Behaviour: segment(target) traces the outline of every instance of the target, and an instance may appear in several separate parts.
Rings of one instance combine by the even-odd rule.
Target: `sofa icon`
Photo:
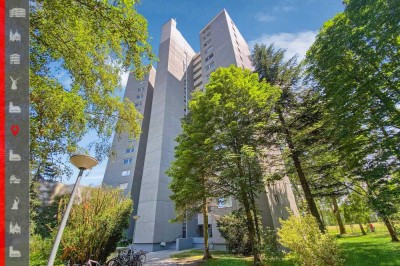
[[[21,108],[19,106],[15,105],[13,105],[13,102],[10,102],[9,107],[9,113],[21,113]]]
[[[21,156],[18,154],[14,154],[12,149],[11,151],[10,149],[9,156],[9,160],[12,161],[21,161]]]
[[[18,250],[14,250],[13,246],[10,246],[9,251],[9,257],[14,258],[21,257],[21,252]]]

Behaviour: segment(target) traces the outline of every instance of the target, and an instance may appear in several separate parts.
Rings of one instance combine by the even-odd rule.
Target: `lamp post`
[[[134,229],[132,238],[131,251],[131,256],[130,256],[132,259],[133,253],[134,240],[136,228],[136,224],[137,220],[142,216],[136,215],[135,215],[132,217],[135,221]]]
[[[70,161],[73,165],[79,169],[79,174],[76,181],[69,200],[65,213],[64,212],[63,217],[51,252],[47,266],[53,266],[57,252],[66,223],[68,219],[70,211],[72,207],[75,196],[84,170],[90,169],[98,164],[98,161],[94,158],[90,156],[82,154],[78,154],[70,157]]]

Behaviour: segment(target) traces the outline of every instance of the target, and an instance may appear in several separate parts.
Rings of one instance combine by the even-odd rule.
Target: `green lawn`
[[[382,224],[374,224],[376,227],[376,232],[367,234],[366,236],[362,236],[358,227],[354,226],[352,231],[348,225],[347,235],[337,239],[341,247],[346,261],[344,266],[391,266],[400,265],[400,243],[392,243],[385,228]],[[252,265],[252,257],[239,257],[219,251],[212,251],[213,260],[201,263],[200,265],[205,266],[221,265],[238,266]],[[174,255],[173,257],[181,259],[185,258],[194,261],[199,261],[202,257],[202,250],[193,250]],[[269,265],[273,266],[294,266],[293,262],[289,260],[283,260]],[[336,227],[327,228],[331,234],[337,234],[338,230]]]

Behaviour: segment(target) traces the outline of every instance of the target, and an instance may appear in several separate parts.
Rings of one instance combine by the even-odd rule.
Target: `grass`
[[[201,262],[203,255],[203,250],[190,250],[185,252],[176,254],[171,256],[171,258],[186,259],[190,258],[190,262],[196,261],[200,263],[197,265],[206,266],[217,266],[215,265],[228,266],[232,265],[239,266],[245,266],[252,265],[252,257],[248,257],[236,256],[228,253],[224,251],[211,251],[212,256],[213,258],[205,262]]]
[[[345,259],[345,266],[391,266],[400,265],[400,243],[395,243],[391,242],[390,238],[383,224],[374,224],[377,232],[369,233],[365,236],[361,235],[358,225],[350,227],[348,224],[346,227],[347,235],[345,236],[338,237],[338,242],[343,252],[343,255]],[[212,251],[213,259],[206,262],[201,261],[203,253],[202,250],[192,250],[174,255],[172,257],[179,260],[190,259],[190,261],[196,261],[198,264],[185,264],[190,265],[212,266],[217,265],[242,266],[252,265],[252,257],[245,257],[237,256],[221,251]],[[271,266],[291,266],[295,265],[294,262],[288,259],[284,259],[284,260],[268,264]],[[333,226],[328,228],[329,233],[338,235],[339,229]]]

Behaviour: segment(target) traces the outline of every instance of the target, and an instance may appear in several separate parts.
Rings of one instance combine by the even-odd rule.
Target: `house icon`
[[[21,179],[16,177],[15,175],[11,175],[10,179],[8,180],[10,180],[10,184],[20,184]]]
[[[10,224],[10,225],[9,229],[11,234],[21,234],[21,228],[16,222],[14,226],[11,221]]]

